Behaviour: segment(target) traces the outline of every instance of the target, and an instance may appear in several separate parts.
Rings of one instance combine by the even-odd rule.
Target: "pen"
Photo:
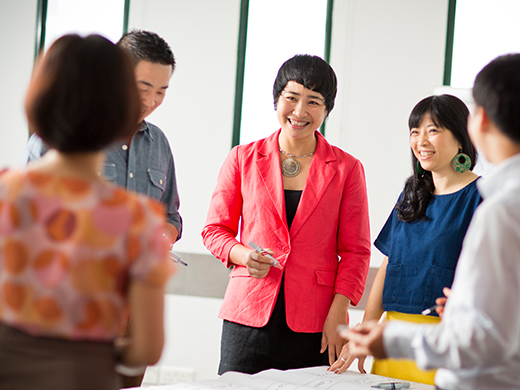
[[[188,264],[182,260],[181,256],[178,254],[172,251],[173,245],[170,240],[165,233],[163,235],[164,238],[170,246],[169,251],[169,255],[170,259],[177,263],[179,263],[185,266],[189,265]]]
[[[263,249],[251,241],[250,240],[249,244],[255,251],[256,252],[260,254],[273,260],[273,266],[280,269],[283,269],[279,262],[271,255]]]
[[[441,306],[443,305],[440,305],[436,304],[426,309],[421,312],[422,315],[428,315],[434,311],[437,307]]]
[[[376,385],[372,386],[372,388],[387,389],[397,389],[408,388],[410,387],[410,383],[406,382],[388,382],[386,383],[380,383]]]

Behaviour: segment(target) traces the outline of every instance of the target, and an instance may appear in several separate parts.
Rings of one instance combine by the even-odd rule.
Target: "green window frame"
[[[245,64],[247,39],[249,8],[249,0],[241,0],[240,9],[240,15],[237,54],[237,66],[235,86],[235,97],[232,138],[231,147],[239,145],[240,141],[244,84]],[[327,0],[326,9],[325,35],[324,50],[324,59],[330,63],[332,28],[332,21],[334,0]],[[325,136],[325,122],[321,127],[321,131]]]

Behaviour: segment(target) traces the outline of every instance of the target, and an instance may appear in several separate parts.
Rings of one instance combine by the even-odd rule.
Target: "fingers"
[[[268,273],[271,266],[272,260],[254,251],[251,251],[246,262],[246,266],[251,277],[259,279],[265,277]]]
[[[350,352],[348,344],[345,344],[342,349],[340,354],[337,360],[329,367],[328,371],[331,371],[335,373],[340,374],[346,371],[351,365],[355,358]],[[361,368],[360,372],[365,373],[363,366],[364,358],[361,364]],[[359,363],[358,366],[359,368]]]
[[[444,308],[445,305],[452,290],[446,287],[444,289],[443,287],[443,292],[446,297],[441,297],[436,299],[435,302],[438,305],[435,310],[441,319],[443,318]]]
[[[348,327],[341,327],[340,331],[339,332],[340,336],[347,340],[351,340],[353,336],[357,334],[360,335],[364,335],[368,334],[371,330],[377,326],[377,321],[368,321],[360,324],[358,324],[354,327],[349,329]]]
[[[323,332],[322,335],[321,345],[320,354],[325,352],[325,349],[326,351],[328,345],[327,340],[327,338],[325,332]]]
[[[333,343],[329,343],[331,344],[328,344],[328,350],[329,360],[329,364],[331,365],[335,362],[336,358],[336,349],[334,344]]]
[[[377,358],[386,358],[383,343],[383,331],[386,324],[378,324],[375,320],[358,325],[352,329],[341,331],[341,335],[349,340],[349,349],[352,355],[356,357],[364,357],[371,354]]]
[[[366,372],[365,368],[364,370],[364,365],[366,358],[364,357],[360,357],[358,360],[358,368],[359,372],[360,372],[365,374]]]

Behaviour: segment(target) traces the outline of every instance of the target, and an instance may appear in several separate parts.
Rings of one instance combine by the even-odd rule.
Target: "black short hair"
[[[273,88],[274,107],[276,108],[279,97],[289,81],[294,81],[302,85],[306,88],[320,93],[324,97],[327,115],[332,111],[337,91],[337,79],[334,71],[330,65],[320,57],[312,55],[296,55],[284,63],[279,70]]]
[[[165,40],[155,33],[149,31],[137,30],[133,30],[125,34],[122,37],[116,44],[128,51],[133,61],[135,66],[142,60],[163,65],[172,65],[172,73],[176,63],[170,47]]]
[[[29,125],[48,145],[64,153],[91,152],[101,150],[116,140],[130,136],[136,129],[140,111],[140,103],[135,78],[134,67],[127,53],[100,35],[91,35],[84,37],[71,33],[60,38],[53,43],[44,57],[39,59],[27,94],[25,107]]]
[[[516,143],[520,143],[520,54],[507,54],[496,58],[483,68],[476,77],[473,89],[473,97],[477,105],[483,107],[491,120],[493,121],[503,134]]]

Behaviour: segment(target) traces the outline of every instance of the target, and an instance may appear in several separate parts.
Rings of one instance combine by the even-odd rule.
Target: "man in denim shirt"
[[[158,127],[143,120],[149,115],[162,103],[175,65],[174,57],[168,44],[161,38],[157,34],[145,31],[133,31],[124,35],[117,44],[128,51],[134,63],[137,84],[142,104],[140,117],[136,132],[130,139],[118,143],[105,150],[106,156],[104,172],[105,178],[124,188],[150,196],[165,204],[167,212],[167,233],[172,243],[180,238],[182,230],[182,219],[178,211],[179,203],[173,157],[167,138]],[[39,158],[49,149],[39,137],[33,134],[30,138],[22,156],[22,164]]]

